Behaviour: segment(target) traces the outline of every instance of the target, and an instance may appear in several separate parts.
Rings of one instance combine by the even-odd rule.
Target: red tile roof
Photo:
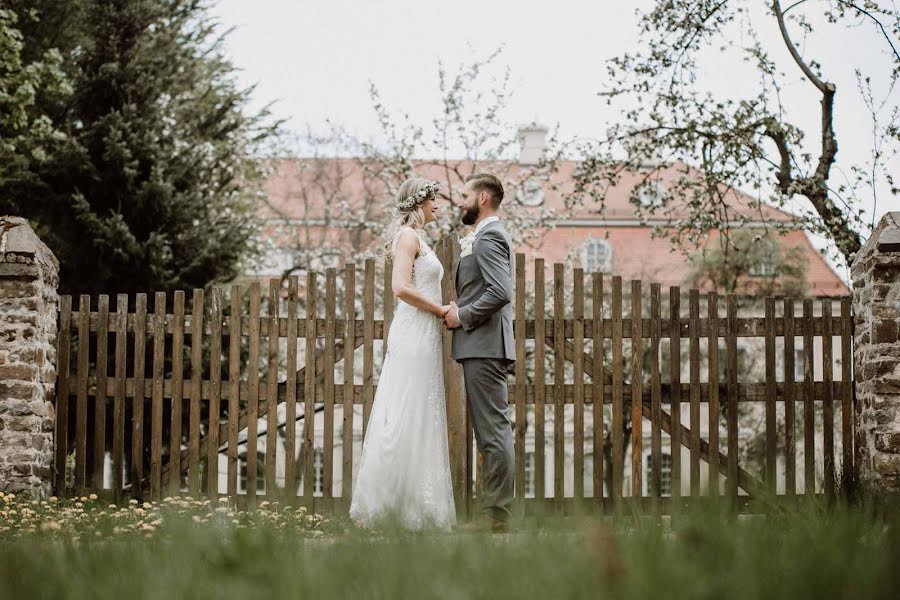
[[[651,225],[641,223],[628,193],[644,174],[632,172],[623,174],[617,184],[606,195],[605,210],[600,215],[598,203],[586,202],[572,209],[565,208],[563,193],[572,188],[572,176],[579,163],[564,160],[552,177],[561,190],[546,189],[542,207],[534,208],[521,205],[507,189],[508,200],[504,200],[504,210],[530,211],[545,208],[556,210],[562,221],[554,228],[544,230],[537,248],[521,248],[528,258],[542,255],[548,265],[562,261],[587,238],[606,238],[612,247],[613,272],[626,278],[658,282],[665,286],[685,284],[688,268],[685,257],[665,239],[651,237]],[[304,244],[343,248],[364,248],[375,242],[369,237],[352,233],[339,225],[322,222],[326,218],[361,217],[363,210],[386,211],[389,201],[385,188],[377,178],[367,177],[358,158],[342,159],[292,159],[271,163],[272,173],[263,184],[268,200],[259,207],[258,216],[269,219],[285,218],[317,225],[303,226],[305,238],[298,240],[296,235],[270,229],[267,233],[279,245]],[[803,231],[792,230],[779,240],[784,247],[801,246],[808,259],[808,285],[812,296],[837,296],[849,294],[848,287],[815,249]],[[732,191],[726,194],[730,219],[741,217],[759,223],[790,222],[793,215],[763,203],[754,209],[747,208],[751,197]],[[671,198],[666,205],[665,214],[654,215],[654,223],[661,219],[680,220],[690,213],[681,198]],[[446,182],[444,165],[422,160],[414,165],[415,172],[421,176]],[[659,171],[658,179],[664,188],[692,171],[680,163]],[[528,167],[506,162],[494,166],[484,163],[477,164],[478,171],[505,173],[517,176]],[[461,174],[475,171],[474,163],[463,161],[453,165]],[[710,230],[706,244],[716,243],[717,230]],[[365,202],[368,198],[383,198],[383,204]]]

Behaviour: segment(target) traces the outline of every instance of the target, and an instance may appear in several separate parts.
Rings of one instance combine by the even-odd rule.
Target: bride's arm
[[[392,284],[394,295],[408,304],[431,313],[438,317],[443,317],[446,309],[423,296],[412,284],[412,276],[413,266],[419,243],[418,237],[412,230],[405,230],[400,233],[395,252],[392,274]]]

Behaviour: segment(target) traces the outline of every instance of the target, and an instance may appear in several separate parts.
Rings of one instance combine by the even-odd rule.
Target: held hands
[[[443,318],[445,325],[448,329],[455,329],[461,327],[461,323],[458,314],[458,307],[455,302],[451,301],[449,309],[444,315]]]

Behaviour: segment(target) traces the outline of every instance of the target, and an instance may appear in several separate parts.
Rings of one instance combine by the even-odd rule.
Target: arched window
[[[583,269],[588,273],[598,272],[603,273],[608,273],[612,272],[612,247],[606,239],[590,238],[583,243],[581,250],[581,261]]]

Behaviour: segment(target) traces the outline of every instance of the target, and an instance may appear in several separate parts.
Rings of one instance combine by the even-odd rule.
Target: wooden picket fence
[[[758,510],[767,503],[811,494],[835,495],[839,478],[853,473],[852,317],[849,298],[840,298],[836,317],[831,299],[819,300],[820,314],[815,316],[813,299],[804,299],[798,316],[793,299],[765,299],[763,316],[738,316],[738,296],[704,293],[705,315],[701,316],[701,292],[689,289],[685,317],[679,287],[668,289],[668,314],[663,314],[663,294],[659,284],[649,284],[649,311],[645,311],[644,283],[634,280],[625,294],[622,279],[573,269],[567,282],[565,265],[552,265],[552,299],[547,297],[544,259],[535,258],[528,274],[524,254],[515,256],[515,372],[509,394],[515,436],[517,508],[523,512],[609,510],[625,505],[671,512],[693,500],[724,494],[739,510]],[[213,286],[209,303],[202,289],[193,289],[189,313],[184,290],[171,295],[156,292],[150,313],[147,294],[117,295],[115,311],[104,294],[93,309],[90,296],[60,297],[56,410],[55,493],[63,497],[95,492],[116,502],[181,494],[231,497],[252,505],[262,498],[283,500],[323,512],[346,513],[354,487],[354,431],[365,431],[376,390],[376,344],[383,348],[391,325],[393,309],[389,262],[379,266],[370,258],[360,271],[352,264],[324,272],[324,298],[319,298],[320,273],[307,272],[301,307],[300,277],[290,276],[284,301],[277,281],[267,289],[267,303],[259,282],[230,286],[228,315],[223,308],[227,289]],[[458,510],[462,516],[477,509],[480,464],[473,442],[460,367],[449,358],[450,332],[444,332],[444,362],[452,475]],[[755,470],[740,463],[739,405],[764,407],[764,468]],[[750,338],[764,341],[764,381],[739,381],[738,345]],[[456,297],[451,276],[460,254],[456,236],[435,245],[446,272],[442,284],[445,302]],[[265,422],[264,495],[257,492],[258,427]],[[663,440],[671,449],[671,492],[661,496]],[[246,432],[246,491],[238,492],[239,434]],[[526,445],[533,451],[534,493],[526,497]],[[795,337],[803,338],[803,379],[795,380]],[[840,380],[834,380],[833,338],[840,338]],[[814,376],[814,337],[821,341],[819,381]],[[592,458],[591,493],[585,494],[585,456]],[[644,432],[650,431],[650,473],[645,473]],[[322,462],[320,493],[314,490],[316,451]],[[798,489],[797,448],[803,452],[803,489]],[[315,414],[324,419],[321,444],[316,447]],[[708,426],[705,438],[701,435],[701,406],[706,406]],[[225,456],[224,490],[220,489],[219,458]],[[719,352],[724,344],[724,380],[720,380]],[[284,447],[283,465],[277,464],[276,447]],[[279,376],[281,359],[294,366]],[[835,431],[840,431],[841,452],[835,452]],[[776,369],[776,353],[783,353],[783,369]],[[701,490],[701,463],[705,464],[706,484]],[[824,468],[817,485],[817,456]],[[783,415],[783,432],[778,430],[777,415]],[[302,435],[291,425],[302,420]],[[724,420],[725,440],[718,433]]]

